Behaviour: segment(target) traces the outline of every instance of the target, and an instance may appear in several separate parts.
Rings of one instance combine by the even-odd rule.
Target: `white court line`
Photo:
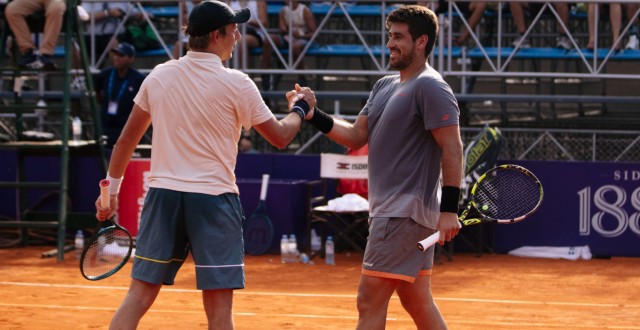
[[[557,302],[551,301],[512,300],[490,299],[462,298],[442,297],[436,297],[435,301],[451,301],[470,302],[500,304],[517,304],[540,305],[572,306],[579,307],[605,307],[628,308],[640,308],[640,305],[634,304],[602,303]],[[253,292],[242,290],[235,290],[233,295],[272,296],[307,297],[354,298],[358,297],[354,294],[340,294],[302,293],[274,292]],[[6,282],[0,281],[0,285],[15,286],[42,287],[68,288],[83,289],[126,290],[129,287],[117,286],[100,286],[82,285],[60,284],[37,283],[21,282]],[[190,289],[181,289],[171,288],[164,286],[161,290],[167,292],[190,293],[200,293],[200,290]],[[391,299],[398,299],[395,295]]]
[[[478,302],[485,303],[551,305],[583,306],[590,307],[615,307],[640,308],[640,305],[609,304],[553,302],[530,301],[520,300],[500,300],[465,298],[446,298],[435,298],[442,301]],[[521,327],[566,328],[566,324],[531,323],[527,322],[493,322],[458,320],[449,318],[446,322],[450,325],[459,324],[486,326]],[[128,287],[118,286],[100,286],[17,282],[0,282],[0,285],[11,286],[41,287],[83,289],[117,290],[126,291]],[[275,317],[309,318],[326,319],[343,319],[356,320],[357,316],[336,316],[305,314],[297,314],[236,312],[233,314],[238,316]],[[320,297],[347,298],[355,299],[357,295],[335,294],[308,294],[277,292],[252,292],[237,290],[233,294],[247,295],[268,296]],[[69,306],[34,304],[24,304],[0,303],[0,306],[7,307],[63,309],[70,309],[104,311],[111,311],[115,312],[116,308],[77,306]],[[156,309],[151,308],[148,312],[157,313],[202,314],[202,311],[186,310],[181,311]],[[168,292],[187,293],[200,293],[200,290],[167,288],[166,286],[161,289]],[[640,330],[640,326],[620,326],[609,324],[607,329]],[[575,324],[570,327],[577,329],[598,329],[601,327]],[[408,318],[387,318],[387,321],[412,321]]]
[[[0,303],[0,307],[15,308],[22,308],[71,309],[101,311],[108,311],[115,312],[116,308],[97,307],[79,306],[67,306],[46,304],[48,305],[40,304],[22,304]],[[348,319],[357,320],[357,316],[332,316],[308,314],[294,314],[272,313],[261,313],[239,312],[234,312],[234,315],[243,316],[256,316],[263,317],[267,316],[288,317],[323,319]],[[153,309],[154,308],[148,310],[148,312],[167,314],[167,313],[184,314],[202,314],[204,311],[184,310],[173,310]],[[387,318],[388,321],[398,321],[398,318]],[[405,319],[402,321],[410,321],[409,319]]]
[[[525,322],[495,322],[475,321],[457,320],[449,318],[446,322],[450,325],[459,324],[471,325],[492,326],[533,327],[552,328],[557,328],[566,329],[566,324],[531,323]],[[259,317],[283,317],[317,319],[342,319],[357,320],[357,316],[336,316],[305,314],[264,313],[234,312],[234,315],[240,316]],[[14,304],[0,303],[1,307],[53,309],[70,309],[102,311],[108,311],[115,312],[116,308],[77,306],[43,305],[41,304]],[[147,311],[152,313],[173,314],[202,314],[204,311],[184,310],[173,310],[153,309]],[[634,326],[618,326],[609,324],[606,328],[611,329],[639,330],[640,327]],[[572,324],[570,328],[579,329],[600,329],[600,326],[595,326]],[[387,321],[400,321],[407,322],[412,320],[408,318],[387,318]]]

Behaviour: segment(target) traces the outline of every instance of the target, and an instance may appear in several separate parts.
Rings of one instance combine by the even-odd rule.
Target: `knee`
[[[46,15],[47,17],[52,16],[62,16],[64,13],[66,9],[66,5],[64,1],[54,1],[47,7],[45,16]]]
[[[5,17],[6,17],[10,22],[12,18],[23,17],[25,16],[19,14],[15,8],[15,3],[13,2],[9,2],[6,6],[4,12]]]
[[[423,314],[427,313],[436,307],[434,300],[430,296],[424,299],[420,299],[418,303],[417,301],[410,299],[404,299],[400,297],[401,304],[406,311],[411,315]]]
[[[357,299],[357,308],[358,312],[360,315],[367,314],[371,313],[375,308],[373,303],[371,299],[368,299],[361,294],[358,294]]]

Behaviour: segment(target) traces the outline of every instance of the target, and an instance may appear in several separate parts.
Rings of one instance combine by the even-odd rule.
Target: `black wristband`
[[[307,102],[303,99],[297,101],[296,102],[292,108],[291,111],[297,113],[301,118],[304,121],[306,114],[309,112],[310,108]]]
[[[334,118],[329,115],[319,109],[320,108],[314,107],[314,113],[313,117],[309,120],[309,124],[310,123],[320,131],[325,134],[329,133],[332,129],[334,124]]]
[[[457,187],[449,186],[443,186],[441,191],[441,195],[440,212],[445,212],[458,213],[458,208],[461,189]]]

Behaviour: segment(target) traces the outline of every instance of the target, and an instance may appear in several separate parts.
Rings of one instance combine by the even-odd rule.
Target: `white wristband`
[[[109,194],[112,195],[117,195],[119,192],[122,180],[123,180],[123,177],[122,177],[118,179],[113,178],[107,173],[106,179],[109,180],[110,184],[109,189]]]

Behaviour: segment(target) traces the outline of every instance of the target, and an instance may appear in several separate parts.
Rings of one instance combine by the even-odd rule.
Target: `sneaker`
[[[42,55],[38,57],[41,63],[44,70],[53,70],[57,69],[57,67],[53,59],[53,55],[43,54]]]
[[[522,41],[521,45],[520,43],[520,48],[530,48],[531,46],[528,39],[525,37],[521,35],[511,44],[514,48],[515,47]]]
[[[38,56],[33,50],[29,50],[24,54],[23,54],[19,61],[17,63],[18,66],[22,68],[39,69],[43,67],[43,65]]]
[[[624,49],[633,50],[638,50],[640,45],[640,42],[637,35],[630,35],[627,43]]]
[[[570,50],[573,48],[567,36],[562,36],[558,38],[557,37],[556,48],[561,48],[566,50]]]
[[[70,86],[71,86],[71,88],[75,90],[86,91],[86,88],[85,77],[81,76],[78,76],[74,78]]]

